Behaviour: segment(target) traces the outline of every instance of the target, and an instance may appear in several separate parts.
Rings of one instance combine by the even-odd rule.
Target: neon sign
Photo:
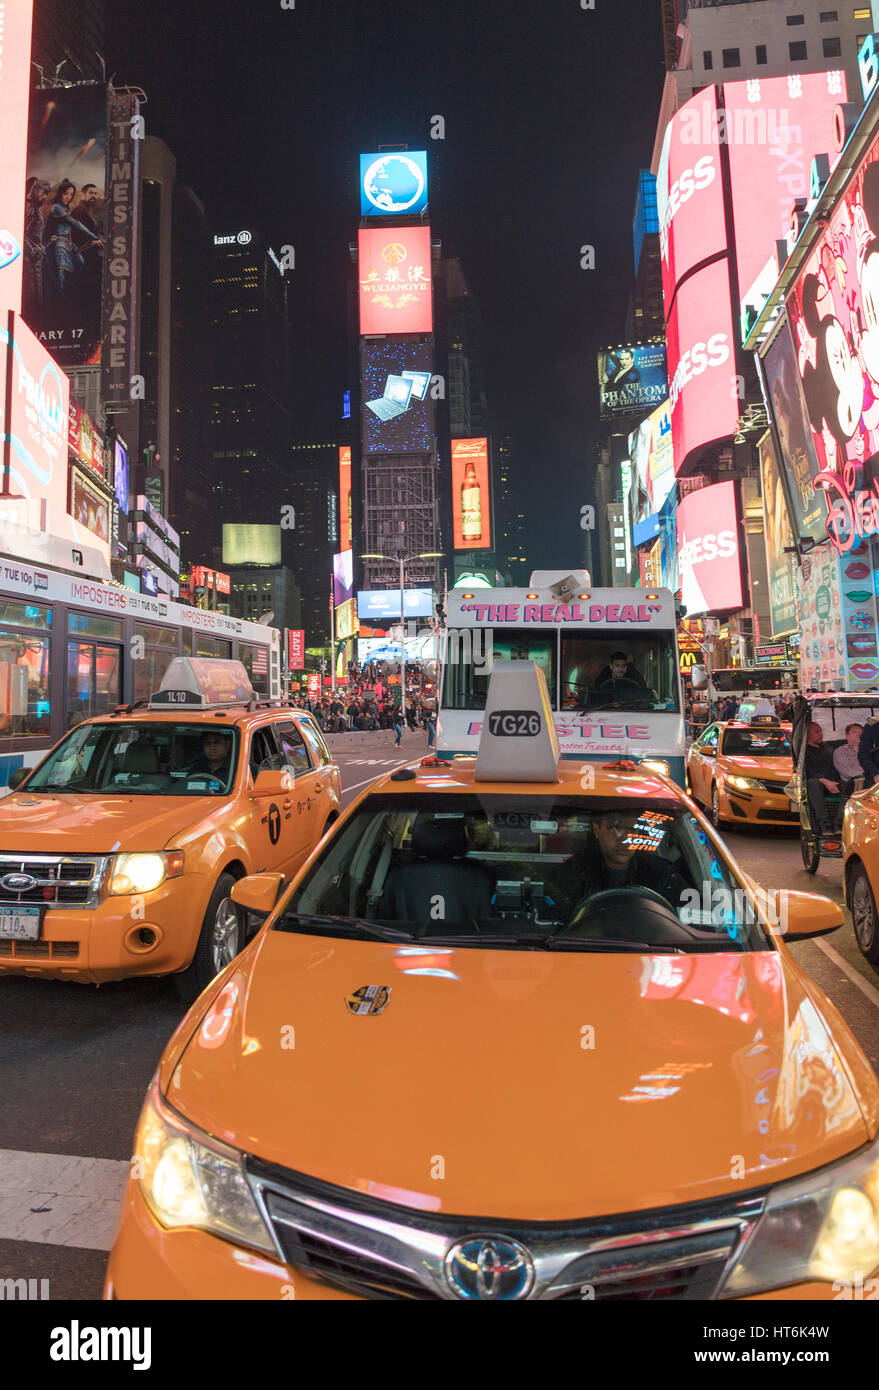
[[[873,480],[869,488],[855,488],[855,464],[846,463],[841,474],[824,469],[815,476],[815,486],[824,489],[828,494],[828,508],[827,531],[828,539],[840,555],[845,555],[863,540],[879,532],[879,480]]]

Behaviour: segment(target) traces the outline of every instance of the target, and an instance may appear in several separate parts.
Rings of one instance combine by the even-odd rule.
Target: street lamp
[[[400,567],[400,584],[401,620],[402,633],[401,640],[401,718],[405,721],[406,711],[406,690],[405,669],[406,659],[405,640],[405,619],[403,595],[404,591],[404,566],[412,561],[433,558],[443,558],[443,552],[424,552],[407,557],[391,557],[377,553],[363,553],[360,559],[369,559],[398,562]]]

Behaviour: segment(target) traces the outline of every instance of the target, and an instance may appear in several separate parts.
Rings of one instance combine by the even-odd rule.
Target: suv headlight
[[[184,856],[182,851],[160,853],[125,853],[116,855],[110,875],[108,890],[110,895],[125,895],[146,893],[152,891],[168,878],[179,876],[183,871]]]
[[[812,1280],[853,1283],[870,1277],[879,1266],[879,1140],[851,1157],[792,1182],[781,1184],[770,1192],[766,1206],[722,1288],[720,1296],[733,1297]]]
[[[762,790],[762,783],[757,779],[745,776],[727,774],[724,779],[727,785],[733,788],[746,791],[757,790]]]
[[[276,1255],[276,1248],[258,1209],[244,1171],[242,1153],[200,1131],[169,1110],[162,1101],[155,1079],[150,1087],[137,1128],[134,1159],[136,1178],[145,1200],[163,1226],[171,1228],[193,1228]]]
[[[651,771],[667,777],[670,776],[670,769],[669,764],[666,760],[657,758],[640,759],[640,766],[647,768]]]

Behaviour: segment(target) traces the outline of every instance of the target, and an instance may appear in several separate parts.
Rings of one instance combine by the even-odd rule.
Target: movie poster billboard
[[[826,537],[827,505],[823,491],[816,487],[818,465],[812,432],[803,397],[796,354],[787,321],[783,319],[780,330],[761,359],[767,408],[775,422],[781,448],[781,463],[786,473],[790,503],[792,507],[791,524],[795,534],[819,542]]]
[[[628,417],[650,411],[664,401],[668,393],[668,379],[665,343],[627,345],[601,351],[598,355],[598,370],[600,394],[600,418],[605,419]]]
[[[776,456],[771,432],[767,432],[758,444],[764,518],[764,533],[769,590],[772,637],[787,635],[797,628],[795,565],[792,534],[783,484]]]
[[[35,334],[64,368],[100,363],[101,318],[101,292],[104,254],[107,108],[105,87],[96,84],[62,88],[35,89],[32,93],[28,126],[27,176],[24,188],[25,231],[22,315]]]

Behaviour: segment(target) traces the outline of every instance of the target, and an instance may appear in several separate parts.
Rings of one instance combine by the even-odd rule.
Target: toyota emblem
[[[460,1299],[484,1301],[511,1301],[525,1299],[533,1287],[535,1272],[533,1259],[525,1247],[512,1240],[487,1236],[477,1236],[458,1241],[447,1253],[444,1264],[446,1279],[453,1293]]]
[[[39,880],[28,874],[11,872],[4,875],[0,880],[0,884],[6,891],[18,893],[27,892],[34,888]]]

